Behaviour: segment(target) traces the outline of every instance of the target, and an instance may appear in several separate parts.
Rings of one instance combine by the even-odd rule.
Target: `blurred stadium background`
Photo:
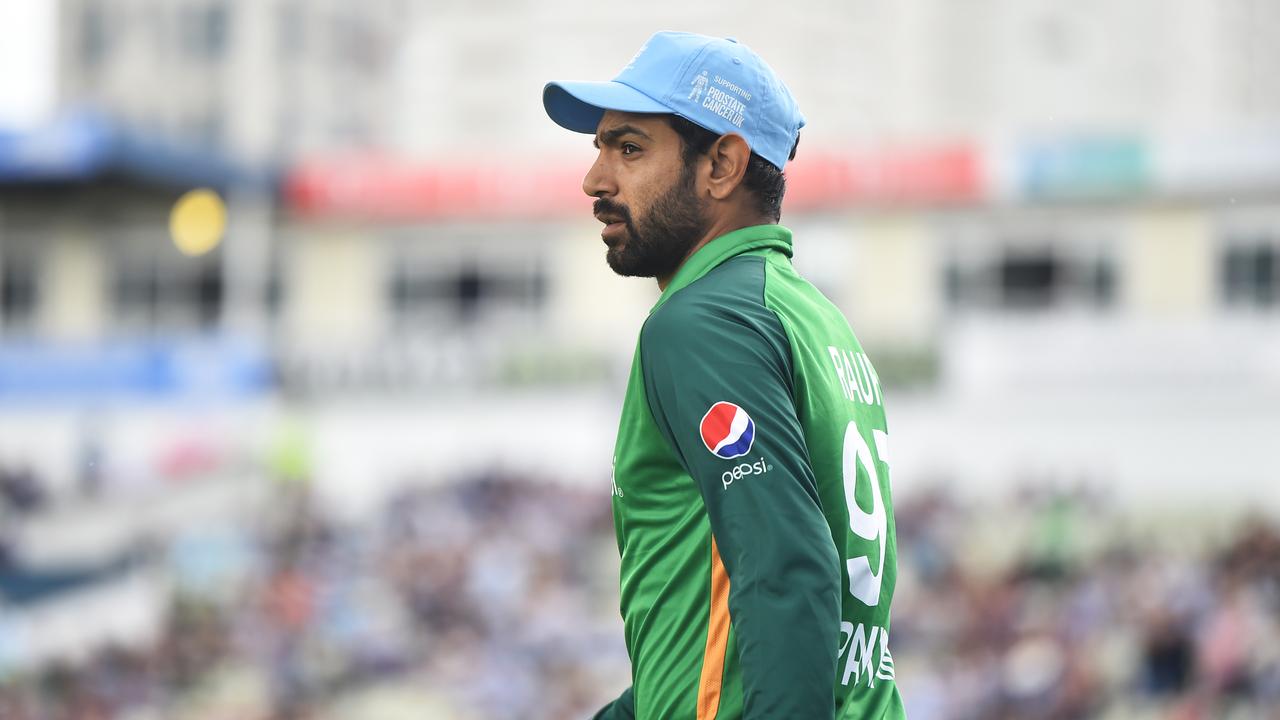
[[[782,220],[797,232],[797,265],[847,312],[888,385],[902,573],[893,629],[899,680],[913,718],[1280,718],[1280,229],[1280,4],[1270,0],[884,0],[732,3],[416,2],[392,0],[6,0],[0,7],[0,719],[551,719],[584,717],[627,685],[607,487],[614,426],[636,331],[656,291],[650,282],[612,277],[579,184],[594,151],[544,118],[538,94],[547,79],[607,79],[658,28],[736,36],[759,51],[789,83],[808,116]]]

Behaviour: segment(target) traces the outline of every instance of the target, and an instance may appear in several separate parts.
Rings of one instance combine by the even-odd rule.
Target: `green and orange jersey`
[[[621,559],[620,598],[633,685],[597,718],[729,720],[739,718],[905,718],[889,650],[890,605],[896,581],[896,553],[883,396],[875,370],[839,310],[791,267],[791,231],[774,224],[740,229],[707,243],[681,266],[650,313],[640,334],[614,451],[613,510]]]

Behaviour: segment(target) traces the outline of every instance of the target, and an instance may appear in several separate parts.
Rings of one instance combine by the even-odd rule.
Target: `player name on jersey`
[[[882,396],[878,377],[866,354],[860,351],[851,351],[828,345],[828,353],[844,395],[848,400],[869,405],[882,406]]]

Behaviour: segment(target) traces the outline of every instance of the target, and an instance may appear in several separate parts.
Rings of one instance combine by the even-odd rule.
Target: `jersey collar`
[[[768,224],[741,228],[715,238],[699,249],[682,264],[654,306],[655,311],[672,295],[695,281],[717,266],[734,257],[755,251],[768,250],[780,252],[790,258],[793,254],[791,230],[780,225]]]

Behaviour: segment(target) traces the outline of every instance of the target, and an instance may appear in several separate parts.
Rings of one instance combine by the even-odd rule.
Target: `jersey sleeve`
[[[838,650],[840,572],[836,549],[822,511],[793,397],[792,367],[789,342],[777,315],[762,305],[706,299],[665,305],[648,319],[640,337],[641,362],[647,400],[658,427],[701,492],[718,552],[729,579],[729,612],[743,678],[743,705],[745,718],[831,718],[834,714],[834,682]]]

